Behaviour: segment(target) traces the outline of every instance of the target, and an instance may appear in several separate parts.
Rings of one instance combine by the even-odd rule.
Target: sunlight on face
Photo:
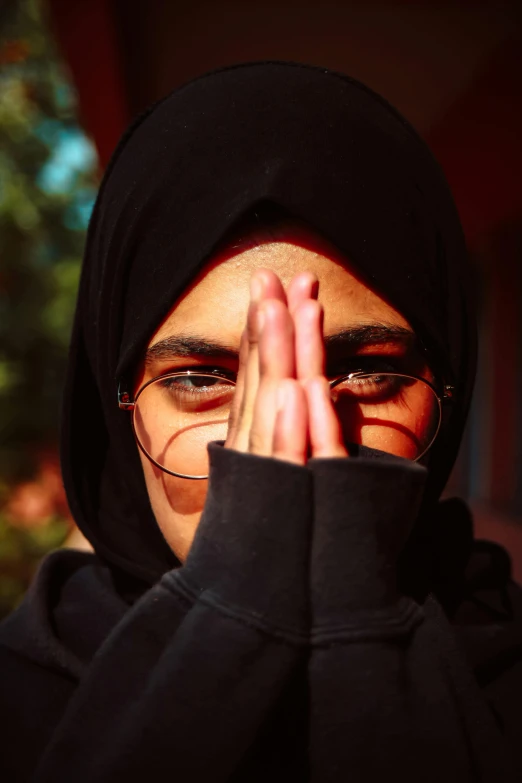
[[[292,226],[282,235],[253,247],[228,247],[221,251],[208,263],[168,314],[149,341],[149,348],[156,347],[138,369],[134,392],[154,377],[190,368],[215,367],[232,374],[237,372],[239,346],[249,303],[249,283],[253,271],[261,267],[273,270],[280,278],[285,288],[297,273],[307,271],[314,273],[319,281],[319,299],[324,308],[324,332],[327,343],[327,374],[332,378],[361,369],[366,369],[374,359],[380,362],[376,369],[382,371],[408,372],[430,379],[428,368],[413,348],[414,336],[405,318],[363,282],[334,248],[311,232],[301,227]],[[208,482],[174,477],[159,469],[140,451],[145,480],[152,507],[159,526],[170,547],[182,562],[186,559],[204,506]],[[414,384],[403,410],[417,406],[416,412],[383,428],[366,416],[355,425],[348,413],[343,417],[343,405],[347,411],[346,389],[338,388],[338,409],[346,439],[351,440],[355,426],[366,445],[413,459],[431,419],[432,411],[422,401],[422,388],[415,391]],[[350,328],[384,324],[412,338],[381,340],[376,344],[368,342],[355,348],[337,337]],[[194,465],[194,439],[190,437],[173,439],[176,462],[187,465],[187,474]],[[189,352],[192,338],[214,346],[212,353]],[[166,338],[183,338],[170,343],[184,346],[178,353],[157,348]],[[226,425],[212,429],[212,439],[225,439]],[[207,441],[205,433],[201,430],[193,436]]]

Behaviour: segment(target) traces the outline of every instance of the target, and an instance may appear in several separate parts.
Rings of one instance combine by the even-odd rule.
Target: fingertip
[[[268,323],[273,328],[285,323],[287,319],[286,317],[288,312],[285,304],[280,299],[274,298],[265,298],[255,305],[255,322],[258,336],[260,337],[262,332]]]
[[[302,381],[302,385],[303,385],[308,397],[312,400],[316,398],[321,399],[325,396],[331,401],[331,389],[328,380],[323,376],[318,375],[316,376],[307,378]]]
[[[287,300],[286,294],[282,283],[278,275],[272,270],[267,268],[261,267],[253,274],[256,274],[257,278],[262,280],[263,293],[261,298],[267,298],[276,299],[286,304]]]
[[[293,313],[302,301],[309,299],[317,299],[319,288],[319,282],[317,277],[313,272],[305,271],[294,276],[289,285],[288,290],[288,299],[290,308]]]

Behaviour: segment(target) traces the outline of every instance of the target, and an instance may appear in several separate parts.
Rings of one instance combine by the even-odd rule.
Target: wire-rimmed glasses
[[[222,371],[201,369],[172,372],[149,380],[137,392],[134,398],[120,388],[118,394],[119,408],[132,412],[132,423],[136,440],[141,450],[156,467],[173,476],[195,480],[208,479],[208,442],[226,439],[229,414],[235,391],[235,376]],[[330,380],[331,395],[341,422],[345,441],[377,449],[416,461],[420,460],[433,445],[441,425],[443,402],[452,396],[452,387],[446,385],[440,395],[432,383],[421,377],[394,372],[372,372],[358,371]]]

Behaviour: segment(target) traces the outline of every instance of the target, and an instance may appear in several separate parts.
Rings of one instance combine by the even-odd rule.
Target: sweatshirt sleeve
[[[306,468],[239,453],[210,444],[211,470],[207,503],[185,566],[168,573],[129,611],[100,648],[76,692],[34,777],[36,783],[127,783],[150,780],[217,781],[231,780],[303,659],[309,629],[308,574],[312,506],[310,473]]]
[[[414,463],[394,458],[378,460],[366,459],[310,460],[314,490],[314,525],[311,552],[311,649],[308,667],[310,695],[309,736],[310,782],[323,783],[352,779],[360,783],[395,780],[405,783],[428,783],[478,781],[495,783],[515,781],[503,740],[479,688],[455,644],[448,622],[432,596],[421,606],[397,591],[396,560],[418,513],[426,471]]]

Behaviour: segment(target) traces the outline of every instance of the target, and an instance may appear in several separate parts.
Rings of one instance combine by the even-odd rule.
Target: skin
[[[353,370],[354,355],[406,364],[418,375],[431,379],[429,368],[413,346],[413,332],[405,318],[359,277],[354,268],[328,243],[304,227],[290,225],[273,240],[265,240],[253,247],[239,243],[221,250],[193,282],[150,338],[148,359],[139,366],[135,380],[135,393],[150,379],[169,372],[209,365],[238,373],[229,427],[213,437],[226,437],[226,447],[304,465],[309,457],[346,457],[342,423],[332,401],[326,374],[329,378]],[[140,450],[145,480],[155,518],[169,546],[183,563],[187,556],[204,506],[208,482],[172,477],[154,466]],[[400,337],[357,346],[345,345],[342,339],[330,343],[325,352],[325,341],[346,329],[374,324],[397,328],[412,337],[406,341]],[[171,355],[168,350],[158,350],[158,343],[170,337],[197,337],[226,346],[228,350],[224,355]],[[410,447],[400,432],[389,430],[387,442],[375,446],[397,453]],[[343,368],[346,359],[352,361],[352,367]],[[420,418],[418,429],[428,425]]]

